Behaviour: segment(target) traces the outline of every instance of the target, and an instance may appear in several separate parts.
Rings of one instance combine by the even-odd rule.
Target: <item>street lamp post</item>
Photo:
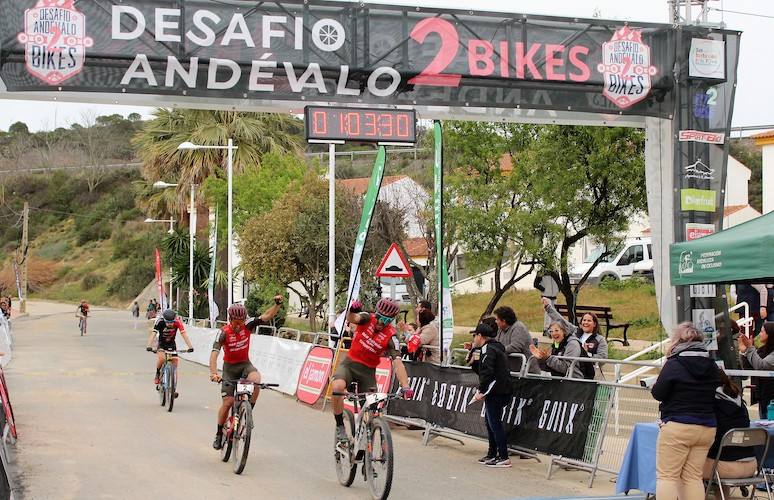
[[[174,219],[170,217],[170,219],[157,219],[147,218],[143,221],[146,223],[169,223],[170,225],[169,232],[171,235],[174,231],[173,223],[174,225]],[[173,291],[173,277],[172,268],[170,265],[169,274],[169,307],[171,308],[172,303]],[[160,181],[156,183],[155,182],[154,187],[168,187],[166,186],[161,186],[158,184],[165,184]]]
[[[227,206],[228,230],[227,276],[228,286],[228,305],[231,305],[233,301],[233,266],[232,262],[233,248],[233,226],[232,222],[233,202],[233,153],[238,147],[233,145],[233,141],[230,137],[226,146],[197,145],[187,141],[182,143],[178,146],[178,150],[191,150],[208,149],[227,150],[227,163],[228,197]]]

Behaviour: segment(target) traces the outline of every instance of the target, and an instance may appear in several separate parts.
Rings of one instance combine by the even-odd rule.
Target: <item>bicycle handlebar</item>
[[[173,353],[175,354],[179,352],[182,353],[189,353],[194,352],[192,347],[188,349],[178,350],[166,350],[152,349],[147,352],[157,353],[160,351],[164,353]]]
[[[259,387],[259,388],[264,389],[275,387],[279,387],[281,385],[277,383],[258,383],[246,380],[241,383],[247,383],[252,384]],[[215,382],[213,379],[212,382],[218,383],[222,382],[233,383],[237,383],[244,379],[224,379],[222,377],[220,382]]]

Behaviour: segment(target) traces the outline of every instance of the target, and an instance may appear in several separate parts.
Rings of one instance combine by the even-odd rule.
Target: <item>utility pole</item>
[[[29,205],[26,200],[23,207],[22,222],[22,240],[17,261],[21,269],[20,268],[21,293],[19,310],[21,314],[26,313],[26,306],[28,282],[28,262],[27,258],[28,250],[28,231],[29,209]]]

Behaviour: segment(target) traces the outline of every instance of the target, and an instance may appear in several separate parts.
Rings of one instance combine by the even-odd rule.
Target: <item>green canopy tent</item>
[[[672,286],[685,285],[721,283],[774,283],[774,211],[755,219],[720,232],[694,240],[670,245],[670,266],[671,282]]]

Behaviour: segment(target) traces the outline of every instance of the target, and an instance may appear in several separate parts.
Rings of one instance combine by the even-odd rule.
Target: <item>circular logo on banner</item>
[[[329,52],[335,51],[341,48],[345,41],[345,32],[343,26],[338,21],[331,19],[321,19],[314,24],[312,31],[312,39],[314,44],[321,50]]]
[[[333,352],[330,348],[315,346],[309,352],[300,372],[299,379],[297,386],[296,396],[298,400],[311,405],[315,404],[323,393],[329,379],[331,372],[333,357]]]

